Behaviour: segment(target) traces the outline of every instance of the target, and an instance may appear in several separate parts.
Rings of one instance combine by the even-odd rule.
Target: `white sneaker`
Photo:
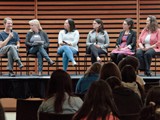
[[[72,64],[74,66],[78,65],[77,64],[76,61],[73,61]]]

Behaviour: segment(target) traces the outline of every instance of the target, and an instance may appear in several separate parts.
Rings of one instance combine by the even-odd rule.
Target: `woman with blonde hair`
[[[39,21],[36,19],[32,19],[34,20],[29,21],[30,28],[31,28],[27,34],[26,37],[26,41],[25,43],[28,48],[27,54],[36,54],[38,59],[38,75],[40,76],[42,75],[43,63],[43,58],[45,58],[50,65],[53,65],[54,63],[55,62],[51,60],[47,52],[47,50],[49,46],[49,40],[47,34],[43,31]]]

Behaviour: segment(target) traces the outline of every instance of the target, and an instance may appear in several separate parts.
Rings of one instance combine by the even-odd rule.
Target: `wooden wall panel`
[[[19,34],[21,39],[21,43],[20,54],[22,57],[23,64],[26,65],[26,49],[24,44],[25,40],[25,36],[29,29],[28,21],[35,18],[39,19],[41,23],[43,28],[48,34],[50,41],[49,55],[54,61],[57,51],[57,40],[59,31],[64,28],[63,27],[64,22],[66,18],[71,18],[75,20],[76,26],[80,33],[79,49],[80,55],[80,61],[78,61],[80,64],[80,71],[82,75],[84,72],[84,56],[86,51],[85,46],[86,38],[89,31],[92,30],[92,23],[95,18],[100,18],[103,20],[105,29],[108,33],[110,38],[109,54],[115,45],[115,42],[119,34],[122,29],[122,24],[125,18],[131,17],[135,22],[134,29],[139,33],[145,25],[145,21],[146,17],[150,14],[155,15],[159,20],[160,14],[159,16],[160,8],[160,1],[158,0],[111,0],[110,1],[102,0],[97,1],[97,0],[67,0],[27,0],[23,1],[17,0],[6,0],[4,1],[0,1],[0,30],[5,29],[2,22],[3,18],[8,16],[14,19],[14,28]],[[30,59],[30,68],[31,68],[29,72],[34,72],[35,66],[35,59]],[[75,68],[69,64],[68,72],[71,74],[75,74]],[[3,73],[6,73],[6,63],[7,59],[3,61]],[[47,74],[47,63],[44,59],[44,74]],[[62,68],[61,57],[58,63],[59,67]],[[48,68],[51,71],[56,70],[56,66]],[[26,71],[26,66],[23,70],[24,75]],[[88,65],[92,64],[88,60]],[[154,65],[154,60],[153,63]]]

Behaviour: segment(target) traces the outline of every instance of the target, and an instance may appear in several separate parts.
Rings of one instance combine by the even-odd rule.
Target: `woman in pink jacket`
[[[160,51],[160,30],[158,26],[158,23],[155,16],[151,16],[151,15],[147,17],[146,22],[146,26],[142,31],[139,37],[138,43],[139,47],[136,54],[137,58],[138,58],[140,63],[139,70],[143,70],[145,75],[147,76],[151,76],[150,67],[152,61],[152,57],[156,54],[155,53]]]

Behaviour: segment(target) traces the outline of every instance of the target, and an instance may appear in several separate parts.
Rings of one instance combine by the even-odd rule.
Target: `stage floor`
[[[44,98],[45,96],[48,81],[50,78],[51,77],[47,75],[41,76],[34,75],[30,76],[23,75],[23,76],[18,75],[15,77],[10,77],[6,75],[2,76],[0,76],[0,98],[24,98],[33,97]],[[155,85],[160,85],[160,75],[148,77],[146,76],[140,75],[144,80],[146,83],[145,87],[147,91],[150,87],[151,87]],[[74,92],[77,82],[83,75],[70,75],[72,80],[73,90]]]

